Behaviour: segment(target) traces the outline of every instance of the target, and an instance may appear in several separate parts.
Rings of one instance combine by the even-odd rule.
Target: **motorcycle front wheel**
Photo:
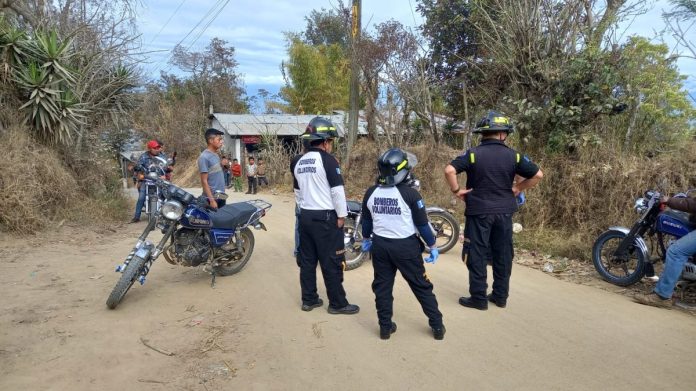
[[[361,226],[355,226],[355,220],[351,218],[346,218],[343,227],[345,247],[345,264],[346,262],[345,271],[356,269],[364,262],[365,254],[362,250],[362,237]],[[354,239],[354,232],[357,234]]]
[[[215,269],[215,274],[222,276],[228,276],[237,273],[242,270],[252,255],[255,243],[253,232],[248,227],[240,230],[239,233],[242,250],[234,256],[224,260],[219,261],[219,265]],[[232,243],[225,245],[228,246],[238,246],[236,235]]]
[[[157,208],[157,200],[155,197],[151,196],[149,199],[148,204],[149,202],[148,209],[149,209],[148,220],[150,222],[156,218]]]
[[[644,256],[643,252],[633,244],[629,246],[625,255],[620,257],[615,256],[614,253],[622,241],[626,238],[626,234],[618,231],[606,231],[598,237],[593,246],[592,253],[592,258],[594,266],[597,271],[601,276],[606,281],[619,286],[628,286],[636,283],[643,277],[647,260]]]
[[[109,309],[115,309],[136,280],[140,274],[142,269],[146,262],[142,257],[134,256],[128,264],[107,300],[106,304]]]
[[[454,247],[459,237],[459,224],[453,215],[444,211],[431,211],[426,213],[435,232],[436,240],[435,244],[440,253],[445,253]],[[426,245],[426,252],[429,253],[429,249]]]

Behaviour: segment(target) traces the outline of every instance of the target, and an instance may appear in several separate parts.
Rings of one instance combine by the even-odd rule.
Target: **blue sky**
[[[283,83],[279,66],[286,57],[286,45],[283,33],[289,31],[303,31],[305,26],[304,18],[312,9],[335,8],[337,0],[142,0],[143,5],[138,15],[138,24],[142,37],[143,51],[148,52],[145,73],[156,79],[160,70],[177,71],[166,64],[170,50],[179,42],[195,51],[202,50],[213,37],[219,37],[235,47],[237,61],[249,95],[255,95],[260,87],[275,93]],[[416,0],[363,0],[363,11],[362,22],[369,30],[372,25],[391,19],[396,19],[408,26],[414,27],[422,23],[422,18],[415,10]],[[664,26],[661,16],[663,10],[669,10],[668,0],[649,1],[653,5],[651,11],[624,24],[625,28],[620,33],[619,39],[634,34],[653,38]],[[678,63],[681,73],[690,76],[686,87],[696,99],[696,59],[680,59]],[[211,11],[219,16],[203,31],[203,27],[213,18],[205,16]],[[216,5],[226,4],[225,8],[218,14]],[[696,38],[696,26],[693,26],[691,35]],[[350,4],[350,0],[343,1]]]

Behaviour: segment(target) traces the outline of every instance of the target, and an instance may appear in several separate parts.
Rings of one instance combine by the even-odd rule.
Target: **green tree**
[[[480,57],[477,32],[470,19],[473,6],[470,0],[419,0],[417,9],[425,19],[421,29],[424,36],[429,42],[431,65],[429,72],[435,79],[440,81],[443,93],[448,105],[449,114],[457,119],[468,120],[467,109],[467,96],[477,89],[483,78],[479,69],[475,65],[475,58]]]
[[[288,60],[282,64],[283,73],[287,84],[281,88],[280,95],[288,104],[288,110],[295,113],[329,113],[333,110],[341,109],[345,110],[348,106],[349,90],[349,72],[350,66],[344,50],[337,44],[313,46],[305,43],[296,35],[289,35]]]
[[[350,46],[351,18],[351,12],[349,8],[345,6],[343,0],[339,0],[335,9],[327,10],[323,8],[320,10],[312,10],[309,16],[305,16],[306,26],[305,31],[302,35],[303,41],[308,44],[314,46],[326,46],[336,44],[345,50]]]
[[[670,56],[670,51],[666,44],[654,44],[644,37],[631,37],[621,50],[621,60],[617,68],[620,82],[625,89],[631,103],[630,117],[627,118],[628,125],[618,129],[626,129],[624,137],[626,147],[648,145],[653,149],[668,146],[675,142],[684,140],[684,136],[691,136],[693,130],[688,123],[696,118],[696,111],[689,101],[687,94],[683,87],[686,76],[680,74],[676,65],[676,56]]]

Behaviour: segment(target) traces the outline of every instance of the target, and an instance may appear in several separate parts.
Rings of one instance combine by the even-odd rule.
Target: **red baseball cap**
[[[156,149],[161,147],[161,145],[156,141],[158,140],[150,140],[147,144],[147,148],[150,149]]]

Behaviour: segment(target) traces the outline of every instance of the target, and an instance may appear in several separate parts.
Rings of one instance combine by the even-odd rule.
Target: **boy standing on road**
[[[257,172],[257,166],[253,157],[248,157],[248,163],[246,167],[246,173],[248,181],[248,190],[246,194],[256,194],[257,190],[256,178]]]
[[[259,158],[258,160],[257,171],[257,183],[259,187],[265,184],[267,187],[269,184],[265,173],[266,167],[263,158]]]
[[[242,181],[241,183],[242,168],[237,159],[234,158],[231,166],[232,182],[235,192],[242,192]]]

